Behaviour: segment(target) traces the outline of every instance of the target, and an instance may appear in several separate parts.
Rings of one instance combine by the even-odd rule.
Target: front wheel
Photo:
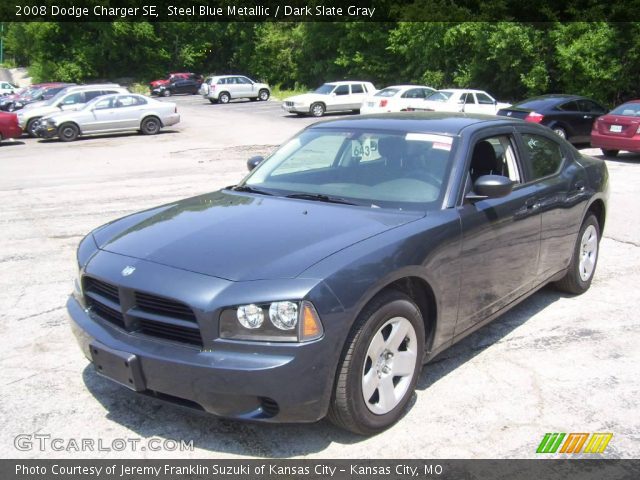
[[[147,117],[142,121],[140,130],[143,134],[148,135],[152,135],[156,134],[160,131],[161,125],[159,119],[155,117]]]
[[[595,215],[589,214],[585,219],[580,229],[572,255],[572,259],[565,276],[559,281],[556,284],[558,288],[569,293],[576,294],[581,294],[587,291],[591,284],[595,271],[598,259],[600,235],[600,227]]]
[[[315,117],[321,117],[324,115],[325,111],[325,106],[321,103],[315,103],[311,105],[310,110],[311,115]]]
[[[615,157],[618,155],[619,151],[620,150],[601,149],[603,154],[608,157]]]
[[[414,391],[424,354],[425,333],[423,320],[419,308],[408,296],[398,291],[392,290],[379,295],[362,311],[349,335],[339,367],[329,412],[329,419],[338,426],[360,435],[371,435],[382,431],[395,423],[402,415]]]
[[[259,93],[259,97],[258,97],[260,101],[266,101],[268,100],[270,96],[270,92],[268,90],[264,89],[261,89]]]
[[[163,96],[165,97],[169,97],[173,94],[172,93],[169,89],[165,89],[162,93]]]
[[[33,118],[28,121],[26,127],[26,132],[28,136],[33,138],[37,137],[36,131],[37,125],[40,119],[40,117],[36,117],[38,118]]]
[[[76,124],[70,123],[63,123],[58,129],[58,136],[60,140],[66,142],[75,141],[79,135],[79,130]]]

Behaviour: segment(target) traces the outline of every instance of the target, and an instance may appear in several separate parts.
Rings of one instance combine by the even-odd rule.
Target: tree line
[[[569,93],[585,95],[611,106],[627,99],[640,97],[640,22],[399,22],[327,22],[287,23],[283,22],[157,23],[136,22],[72,23],[42,22],[5,24],[5,55],[19,65],[27,65],[35,81],[65,81],[84,82],[96,79],[134,78],[140,82],[162,77],[170,71],[191,71],[207,74],[241,73],[284,89],[314,88],[325,81],[349,79],[371,80],[378,88],[396,83],[421,83],[435,88],[468,87],[484,89],[500,100],[512,101],[543,93]]]

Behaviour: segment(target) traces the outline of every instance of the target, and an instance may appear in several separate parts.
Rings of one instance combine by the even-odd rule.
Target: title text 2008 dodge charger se
[[[99,373],[133,390],[188,404],[225,417],[284,422],[312,422],[327,416],[339,426],[361,434],[373,434],[393,424],[401,415],[413,393],[422,364],[551,281],[573,294],[588,290],[595,271],[608,194],[608,174],[604,162],[584,156],[545,127],[513,119],[466,114],[404,113],[326,121],[305,129],[266,159],[249,159],[251,173],[236,186],[127,216],[92,231],[78,247],[79,278],[67,305],[77,340]]]

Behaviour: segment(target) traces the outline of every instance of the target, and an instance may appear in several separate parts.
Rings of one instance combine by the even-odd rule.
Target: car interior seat
[[[502,175],[502,170],[497,159],[495,151],[492,145],[487,140],[482,140],[476,144],[473,152],[470,169],[471,181],[474,182],[481,176],[486,175]]]

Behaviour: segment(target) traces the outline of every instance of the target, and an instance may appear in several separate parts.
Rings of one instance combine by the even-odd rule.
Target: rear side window
[[[523,133],[522,137],[527,155],[530,161],[532,174],[532,181],[558,173],[564,157],[562,149],[560,145],[554,141],[545,137],[533,134]]]
[[[358,93],[364,93],[364,90],[362,85],[360,84],[354,84],[351,86],[351,90],[353,94]]]
[[[476,93],[476,96],[479,104],[494,104],[494,102],[492,98],[491,98],[487,95],[483,93]]]
[[[104,94],[104,92],[100,90],[95,90],[97,91],[85,91],[85,101],[87,102],[92,99],[100,96]]]
[[[569,101],[558,106],[557,109],[563,111],[579,111],[579,109],[576,101]]]

